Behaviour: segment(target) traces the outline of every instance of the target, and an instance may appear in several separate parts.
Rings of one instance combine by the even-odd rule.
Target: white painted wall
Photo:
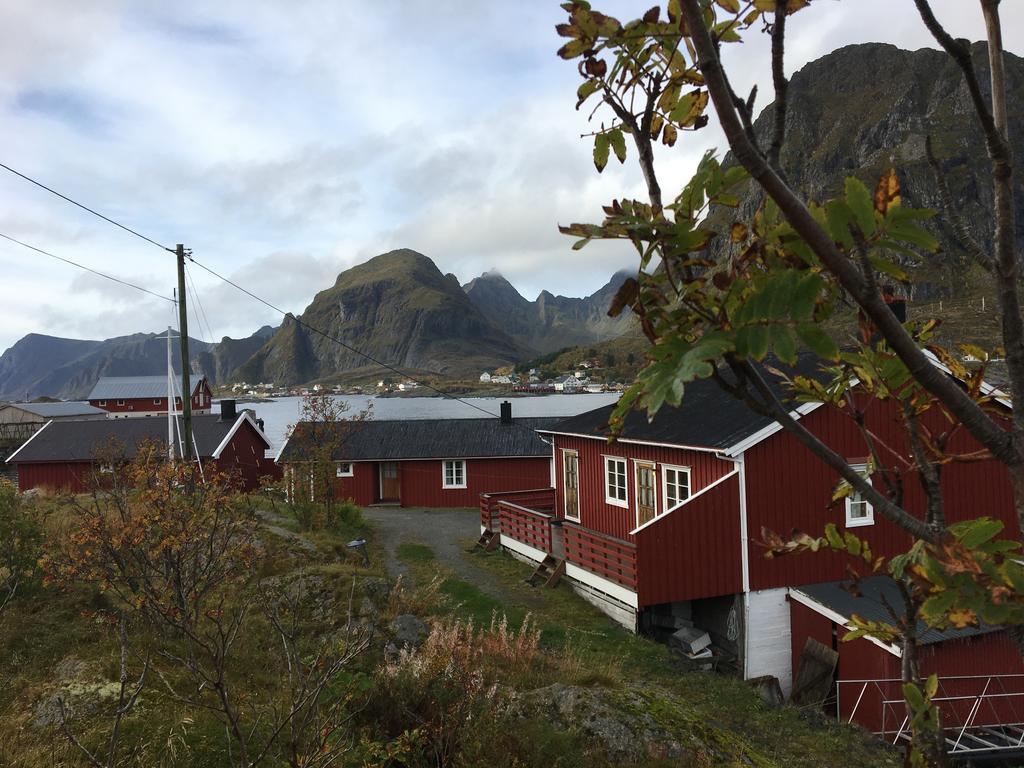
[[[790,609],[787,599],[787,588],[748,592],[747,599],[745,630],[745,677],[749,679],[771,674],[778,678],[783,694],[788,697],[792,686],[792,659]]]

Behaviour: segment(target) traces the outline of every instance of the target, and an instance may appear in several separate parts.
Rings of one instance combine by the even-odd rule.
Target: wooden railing
[[[545,488],[516,491],[487,493],[481,494],[480,506],[481,516],[480,521],[482,526],[488,530],[499,531],[498,510],[498,502],[505,500],[522,507],[547,514],[553,511],[555,504],[555,492],[553,488]]]
[[[637,587],[636,546],[630,542],[587,529],[567,521],[563,525],[566,560],[601,577],[635,591]]]
[[[551,525],[552,515],[535,510],[507,501],[502,500],[497,503],[500,533],[503,538],[508,537],[545,553],[551,553],[552,538]]]

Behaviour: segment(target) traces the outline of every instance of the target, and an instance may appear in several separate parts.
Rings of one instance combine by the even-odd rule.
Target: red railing
[[[555,492],[553,488],[545,488],[516,491],[485,493],[481,495],[480,505],[481,515],[480,521],[482,526],[488,530],[499,531],[498,508],[498,502],[505,500],[522,507],[546,514],[551,512],[555,505]]]
[[[566,521],[563,525],[566,560],[601,577],[619,584],[635,592],[637,585],[636,548],[633,543],[586,529]]]
[[[552,541],[551,524],[552,516],[511,502],[502,500],[497,503],[501,536],[510,538],[546,553],[551,553]]]

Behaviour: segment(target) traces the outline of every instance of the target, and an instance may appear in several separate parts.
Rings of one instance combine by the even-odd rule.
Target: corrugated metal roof
[[[31,403],[9,403],[5,405],[0,405],[0,408],[11,407],[48,419],[59,418],[66,418],[80,416],[107,416],[108,412],[90,405],[85,402],[35,402]]]
[[[113,451],[120,457],[131,458],[135,456],[139,447],[147,441],[165,446],[167,441],[167,421],[163,418],[128,418],[120,419],[69,421],[51,421],[11,457],[12,463],[55,462],[90,462],[98,455]],[[192,420],[194,436],[201,458],[211,457],[237,420],[221,421],[219,415],[195,415]]]
[[[427,419],[350,421],[328,424],[299,423],[286,444],[278,460],[283,463],[307,460],[311,444],[328,440],[336,443],[334,455],[335,460],[380,460],[548,456],[552,448],[541,439],[535,430],[552,426],[560,418],[517,418],[510,424],[502,424],[499,418],[486,419]]]
[[[95,400],[100,399],[109,400],[141,398],[166,398],[168,394],[167,376],[154,376],[106,377],[100,378],[88,396],[87,400]],[[204,377],[199,376],[193,385],[193,393]]]
[[[896,610],[899,616],[903,616],[902,599],[897,584],[889,576],[879,575],[857,581],[855,590],[852,581],[836,581],[802,586],[794,589],[816,602],[849,619],[854,613],[867,620],[893,623],[893,617],[887,605]],[[926,645],[998,631],[998,628],[987,626],[940,630],[927,628],[923,622],[919,622],[920,643]]]

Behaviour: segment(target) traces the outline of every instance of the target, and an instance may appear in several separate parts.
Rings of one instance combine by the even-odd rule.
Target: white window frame
[[[155,405],[161,405],[162,403],[162,399],[160,398],[154,398],[153,403]]]
[[[463,489],[467,488],[467,472],[466,461],[463,459],[447,459],[442,461],[442,489]],[[460,472],[456,470],[461,470],[461,483],[457,482],[448,483],[448,469],[450,464],[452,468],[452,475],[453,481],[456,481]]]
[[[346,477],[354,477],[354,467],[352,462],[336,462],[336,472],[335,476],[339,478]]]
[[[691,467],[678,465],[661,464],[662,507],[664,512],[668,512],[693,495]],[[669,483],[668,476],[670,472],[682,473],[686,475],[687,481],[687,495],[685,499],[678,499],[675,503],[670,505],[668,491]],[[679,483],[674,483],[677,487]]]
[[[604,463],[604,474],[603,481],[605,500],[607,504],[627,509],[629,508],[629,464],[627,459],[623,457],[603,455]],[[621,474],[624,484],[622,488],[625,498],[620,499],[616,496],[611,495],[611,486],[609,482],[609,470],[610,466],[613,462],[622,465],[621,473],[616,471],[616,475]]]
[[[870,502],[860,497],[860,493],[856,489],[851,489],[851,492],[844,498],[845,514],[845,524],[847,528],[854,527],[870,526],[874,524],[873,508]],[[867,464],[855,464],[850,467],[870,481]],[[866,514],[862,517],[853,517],[853,508],[855,504],[862,504]]]
[[[122,406],[122,408],[125,404],[125,400],[121,399],[123,400],[117,400],[116,403],[117,406]]]
[[[105,400],[99,400],[98,403],[99,406],[105,406],[107,405],[107,401]]]
[[[114,468],[113,464],[109,463],[101,463],[99,466],[99,474],[114,474]]]
[[[563,499],[563,515],[565,519],[579,523],[581,519],[580,489],[581,483],[580,473],[579,452],[574,449],[562,449],[562,477]],[[576,515],[572,516],[568,514],[567,499],[566,493],[567,489],[567,457],[574,456],[576,465]]]

